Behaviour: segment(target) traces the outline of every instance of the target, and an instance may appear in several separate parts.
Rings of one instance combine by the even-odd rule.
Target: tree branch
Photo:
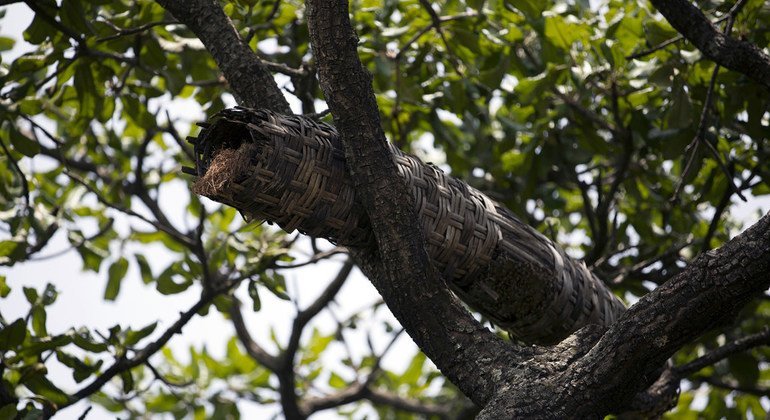
[[[229,312],[232,321],[238,338],[241,342],[250,356],[259,363],[271,371],[276,372],[279,368],[279,362],[278,358],[274,356],[261,347],[252,337],[245,324],[242,313],[240,309],[240,302],[237,298],[233,297]]]
[[[586,356],[571,371],[577,381],[577,389],[592,390],[583,396],[591,401],[599,395],[610,404],[617,404],[615,408],[623,407],[633,390],[646,388],[657,376],[658,369],[679,348],[709,330],[730,320],[746,304],[764,291],[770,284],[770,213],[746,231],[717,250],[702,254],[684,271],[643,298],[633,306],[615,323]],[[613,412],[613,407],[605,407],[605,412]]]
[[[700,10],[687,0],[651,0],[652,3],[677,31],[696,46],[707,58],[724,67],[743,74],[770,89],[770,57],[755,45],[749,42],[735,39],[721,32]]]
[[[349,22],[347,1],[308,0],[306,4],[311,41],[317,59],[320,82],[344,144],[346,158],[362,202],[371,221],[378,248],[378,254],[363,252],[355,253],[356,260],[382,295],[391,310],[417,344],[450,380],[456,384],[476,403],[482,405],[491,397],[496,385],[493,378],[499,375],[497,363],[505,356],[507,365],[515,364],[516,358],[511,355],[513,347],[509,347],[475,320],[447,289],[446,285],[429,259],[413,205],[403,205],[414,202],[404,183],[398,177],[395,163],[387,146],[380,122],[378,109],[371,85],[371,77],[361,64],[356,51],[357,39]]]
[[[741,338],[720,347],[684,365],[676,367],[673,370],[676,375],[680,377],[685,377],[695,373],[707,366],[709,366],[725,358],[737,353],[762,345],[770,345],[770,327],[766,326],[761,332]]]
[[[176,334],[180,333],[185,325],[202,309],[212,301],[216,296],[234,286],[238,282],[231,282],[227,286],[216,293],[205,293],[201,297],[190,309],[180,314],[180,318],[173,324],[157,339],[140,350],[136,351],[132,358],[121,357],[89,384],[68,398],[67,402],[56,408],[59,409],[69,406],[90,395],[98,391],[111,379],[122,372],[143,364],[154,354],[159,350]]]
[[[213,0],[157,0],[157,2],[172,14],[176,19],[189,27],[199,38],[210,52],[232,88],[234,94],[241,104],[254,108],[266,108],[285,113],[291,113],[288,103],[268,70],[257,56],[240,37],[238,33],[218,2]]]

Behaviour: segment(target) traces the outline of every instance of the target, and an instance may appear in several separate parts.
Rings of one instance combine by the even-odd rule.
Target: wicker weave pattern
[[[576,263],[538,232],[521,222],[506,209],[475,189],[391,145],[391,150],[400,174],[410,187],[431,258],[459,296],[520,339],[531,342],[555,342],[588,322],[609,325],[625,308],[582,264]],[[299,230],[310,235],[327,238],[341,245],[355,248],[372,245],[373,237],[366,214],[355,198],[354,188],[346,167],[342,145],[335,129],[329,125],[298,116],[285,116],[262,110],[237,108],[220,112],[194,141],[197,159],[197,174],[203,178],[217,150],[250,145],[249,161],[242,173],[226,187],[203,193],[213,199],[236,207],[248,218],[264,219],[276,223],[287,231]],[[498,283],[484,282],[484,274],[493,269],[506,271],[512,264],[516,267],[534,267],[532,272],[550,280],[553,297],[547,307],[529,317],[503,307],[490,311],[485,303],[498,301],[501,293],[507,293],[507,299],[516,294]]]

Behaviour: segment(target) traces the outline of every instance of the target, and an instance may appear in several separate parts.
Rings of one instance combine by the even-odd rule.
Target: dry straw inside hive
[[[391,151],[400,173],[410,187],[431,258],[455,291],[462,299],[523,340],[544,343],[555,342],[586,323],[610,324],[623,309],[623,305],[582,265],[573,261],[549,240],[517,219],[504,208],[480,192],[428,164],[391,146]],[[287,231],[296,230],[350,247],[372,247],[373,237],[366,214],[355,198],[355,190],[347,170],[339,137],[334,127],[300,116],[285,116],[262,110],[236,108],[221,112],[203,129],[195,143],[197,173],[200,177],[194,185],[194,192],[238,208],[245,217],[273,221]]]

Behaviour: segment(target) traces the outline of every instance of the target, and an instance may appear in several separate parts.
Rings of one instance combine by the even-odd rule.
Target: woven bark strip
[[[573,260],[543,235],[520,221],[506,209],[477,190],[410,155],[390,146],[400,174],[411,189],[430,256],[456,294],[465,302],[522,341],[541,344],[554,344],[586,324],[593,323],[608,326],[625,310],[624,306],[584,265]],[[197,156],[196,169],[199,178],[193,188],[194,192],[237,208],[248,219],[262,219],[276,223],[288,232],[296,230],[352,248],[376,247],[365,211],[356,201],[353,184],[346,167],[341,141],[334,127],[300,116],[285,116],[265,110],[254,110],[240,107],[223,111],[212,118],[193,142]]]

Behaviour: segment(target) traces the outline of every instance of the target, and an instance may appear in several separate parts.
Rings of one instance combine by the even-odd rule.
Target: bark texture
[[[477,404],[483,406],[494,390],[505,366],[515,365],[521,357],[512,351],[516,347],[508,345],[477,322],[447,289],[438,272],[430,261],[409,191],[398,173],[381,127],[376,100],[371,87],[371,78],[357,57],[357,39],[349,22],[347,1],[307,1],[308,23],[321,85],[339,130],[357,192],[371,222],[377,245],[377,252],[354,252],[356,261],[381,294],[388,306],[407,332],[443,373]]]
[[[156,0],[159,4],[167,10],[178,20],[185,23],[201,40],[221,69],[239,103],[258,108],[267,108],[286,113],[291,113],[290,107],[283,94],[276,84],[272,75],[257,56],[242,39],[220,5],[217,0]]]
[[[770,57],[755,45],[749,42],[733,38],[723,33],[691,2],[684,0],[650,0],[656,9],[668,20],[671,25],[698,48],[707,58],[724,67],[743,74],[770,89]]]

